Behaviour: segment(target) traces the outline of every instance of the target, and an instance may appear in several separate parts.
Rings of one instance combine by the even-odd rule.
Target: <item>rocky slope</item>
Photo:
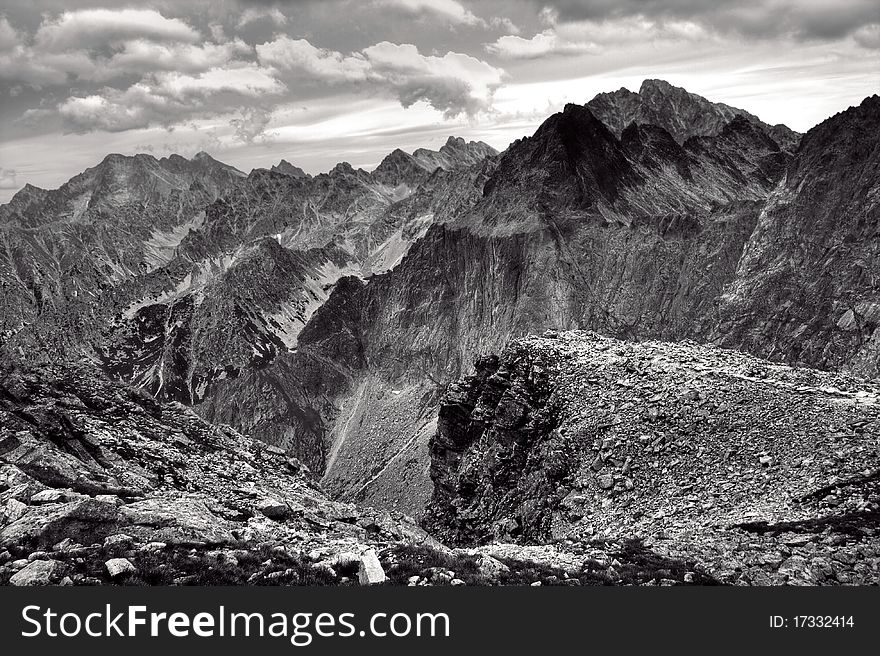
[[[630,543],[595,545],[591,565],[578,572],[512,555],[491,556],[474,550],[451,551],[402,515],[330,501],[302,463],[279,449],[241,435],[228,427],[208,424],[180,404],[161,403],[141,391],[106,381],[94,369],[50,367],[34,373],[5,366],[0,377],[0,583],[20,586],[122,584],[157,585],[368,585],[613,584],[601,562],[619,558],[625,563],[628,583],[707,583],[713,580],[690,561],[665,557]]]
[[[44,577],[56,584],[67,574],[71,583],[99,583],[101,574],[84,570],[83,563],[111,553],[137,563],[150,559],[172,570],[162,575],[162,581],[185,583],[186,553],[192,551],[191,561],[207,559],[212,567],[234,568],[229,561],[269,554],[269,563],[255,569],[252,582],[308,583],[307,574],[324,582],[337,581],[328,564],[338,553],[357,562],[368,551],[396,545],[440,546],[406,518],[329,500],[305,466],[282,450],[246,437],[229,428],[210,425],[180,404],[161,404],[143,392],[102,380],[95,370],[46,368],[36,373],[5,368],[0,379],[0,554],[0,579],[30,573],[33,583]],[[114,572],[108,564],[103,576],[107,581],[131,571]]]
[[[425,525],[452,543],[478,545],[496,541],[538,545],[553,541],[557,546],[524,549],[500,545],[483,548],[485,553],[534,553],[548,562],[583,560],[584,544],[600,539],[642,538],[660,553],[693,559],[719,581],[742,584],[863,584],[880,582],[880,387],[860,379],[774,364],[745,355],[687,343],[623,342],[580,331],[517,339],[499,354],[478,361],[475,375],[452,387],[441,409],[437,432],[431,442],[431,470],[434,492]]]
[[[786,172],[785,181],[769,196],[737,268],[735,279],[720,298],[718,323],[712,333],[713,342],[789,362],[804,362],[827,369],[845,369],[875,379],[880,373],[880,286],[877,275],[880,259],[880,97],[874,96],[814,127],[804,136],[797,154]]]

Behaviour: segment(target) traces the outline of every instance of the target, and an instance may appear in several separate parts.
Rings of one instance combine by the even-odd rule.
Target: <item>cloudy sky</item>
[[[460,0],[143,0],[136,3],[71,0],[3,1],[0,10],[0,203],[26,183],[52,189],[111,152],[193,155],[201,149],[246,171],[284,158],[315,174],[342,160],[370,169],[392,148],[439,147],[449,134],[484,140],[501,150],[568,102],[584,103],[601,91],[638,87],[643,78],[659,77],[709,98],[747,109],[770,123],[783,122],[800,132],[880,90],[880,3],[876,0]]]

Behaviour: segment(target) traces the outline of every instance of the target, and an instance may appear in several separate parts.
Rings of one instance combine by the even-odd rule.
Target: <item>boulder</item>
[[[216,544],[232,542],[234,538],[227,522],[210,511],[202,500],[190,497],[153,498],[129,504],[118,509],[121,524],[127,524],[124,529],[126,533],[146,541],[160,541],[169,544]]]
[[[41,586],[50,585],[59,579],[64,569],[62,564],[53,560],[34,560],[17,572],[10,578],[9,583],[14,586]]]
[[[10,498],[6,503],[5,512],[6,522],[9,523],[14,522],[24,516],[27,511],[27,505],[14,498]]]
[[[369,549],[361,555],[358,573],[358,578],[360,585],[375,585],[384,583],[386,580],[386,576],[376,553],[374,549]]]
[[[110,578],[114,579],[123,577],[135,573],[137,568],[126,558],[114,558],[105,562],[105,568]]]
[[[119,511],[116,505],[85,497],[72,502],[31,507],[25,515],[0,530],[0,544],[16,544],[28,541],[34,542],[38,546],[51,546],[66,538],[85,544],[90,544],[105,537],[115,529]]]
[[[31,497],[30,501],[32,505],[36,505],[52,503],[65,503],[82,497],[83,495],[69,491],[71,490],[46,489],[35,494]]]
[[[257,504],[257,508],[262,514],[271,519],[282,520],[289,516],[290,512],[290,508],[284,503],[274,499],[265,499]]]
[[[479,554],[479,558],[478,565],[480,573],[485,577],[491,581],[496,581],[501,575],[510,572],[509,567],[497,559],[487,554]]]
[[[134,540],[131,536],[123,533],[118,533],[106,537],[103,543],[105,547],[116,545],[130,546]]]

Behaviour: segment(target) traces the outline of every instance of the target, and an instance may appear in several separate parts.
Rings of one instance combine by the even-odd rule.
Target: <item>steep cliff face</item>
[[[877,377],[880,367],[880,286],[876,273],[880,268],[880,114],[880,98],[873,96],[858,106],[829,119],[806,134],[784,180],[765,205],[737,269],[735,280],[720,299],[719,322],[712,335],[720,344],[791,362],[800,362],[831,369],[844,368],[869,377]]]
[[[474,375],[453,386],[441,406],[437,432],[430,445],[433,494],[424,525],[449,542],[473,544],[496,540],[538,544],[554,539],[580,540],[626,535],[652,540],[662,553],[688,554],[719,579],[740,583],[778,583],[806,578],[815,582],[866,582],[877,576],[880,559],[879,489],[880,453],[873,435],[880,425],[880,388],[861,379],[806,369],[792,369],[738,353],[685,343],[623,342],[580,331],[517,339],[499,354],[479,360]],[[849,562],[848,554],[867,554]]]

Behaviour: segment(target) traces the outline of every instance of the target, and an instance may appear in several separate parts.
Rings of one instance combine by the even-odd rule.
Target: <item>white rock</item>
[[[68,494],[61,490],[53,489],[48,489],[39,492],[33,495],[30,500],[32,505],[36,505],[48,503],[59,503],[66,502],[70,498]]]
[[[27,511],[27,505],[16,499],[11,498],[7,501],[6,506],[5,513],[7,521],[11,523],[22,517]]]
[[[119,544],[128,544],[132,543],[134,539],[130,536],[124,533],[120,533],[111,535],[105,538],[103,543],[105,547],[114,545]]]
[[[371,549],[361,555],[358,576],[360,585],[374,585],[386,582],[386,576],[375,550]]]
[[[480,573],[487,578],[491,580],[496,580],[500,575],[510,572],[509,567],[497,559],[487,554],[480,554],[480,559],[478,565]]]
[[[115,578],[136,572],[135,566],[127,559],[123,558],[114,558],[105,562],[105,567],[109,576]]]
[[[167,547],[167,543],[158,541],[154,541],[146,544],[139,550],[144,551],[161,551]]]

